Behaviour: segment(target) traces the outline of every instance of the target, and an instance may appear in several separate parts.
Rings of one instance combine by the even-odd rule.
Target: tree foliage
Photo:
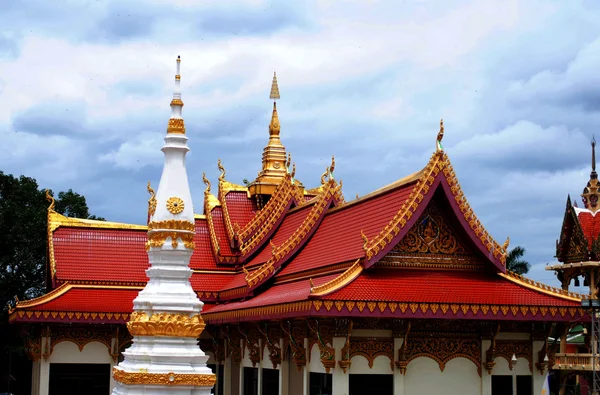
[[[40,189],[35,179],[25,176],[15,177],[0,171],[0,301],[2,307],[16,295],[19,299],[28,299],[40,295],[44,292],[47,249],[47,211],[49,204],[45,195],[45,189]],[[69,189],[67,192],[59,192],[55,205],[55,210],[60,213],[71,217],[97,219],[103,219],[90,215],[86,202],[85,197]]]
[[[530,267],[530,263],[522,258],[526,251],[522,246],[517,246],[510,250],[506,259],[506,269],[521,275],[525,274],[529,271]]]

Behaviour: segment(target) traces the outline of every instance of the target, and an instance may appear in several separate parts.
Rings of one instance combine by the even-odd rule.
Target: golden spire
[[[267,146],[264,148],[262,158],[262,169],[255,180],[249,184],[249,191],[250,195],[261,201],[274,193],[277,186],[281,184],[290,170],[291,159],[289,158],[283,145],[280,140],[280,125],[275,100],[280,99],[280,96],[276,74],[274,73],[269,99],[274,100],[271,120],[269,126],[269,140]],[[258,207],[262,207],[261,202]],[[303,188],[300,184],[299,187]]]
[[[210,193],[211,189],[211,184],[209,180],[207,178],[205,172],[203,172],[202,177],[204,183],[206,187],[205,191],[205,195],[206,194]]]
[[[55,204],[55,200],[53,196],[50,194],[50,190],[48,189],[45,190],[45,195],[46,199],[50,202],[50,205],[47,210],[50,212],[50,211],[54,211]]]
[[[276,73],[274,70],[274,73],[271,90],[270,95],[270,99],[275,100],[281,99],[280,98],[280,97],[278,85],[277,80]]]
[[[596,167],[595,158],[595,148],[596,142],[594,136],[591,141],[592,151],[592,170],[590,174],[590,179],[585,187],[581,196],[584,204],[585,208],[589,210],[593,213],[597,212],[600,208],[599,199],[600,201],[600,184],[598,180],[598,175],[595,168]]]

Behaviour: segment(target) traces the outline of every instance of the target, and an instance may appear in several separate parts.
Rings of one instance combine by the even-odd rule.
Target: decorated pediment
[[[569,197],[567,200],[564,218],[559,241],[557,243],[557,250],[556,255],[559,261],[566,263],[582,261],[588,259],[588,245],[589,243],[585,236],[577,215]]]
[[[475,268],[482,266],[482,259],[474,251],[464,236],[461,228],[454,223],[449,213],[450,209],[444,209],[444,205],[439,200],[434,198],[430,202],[415,224],[381,261],[379,265],[388,266],[396,266],[441,267],[450,268],[467,266]]]

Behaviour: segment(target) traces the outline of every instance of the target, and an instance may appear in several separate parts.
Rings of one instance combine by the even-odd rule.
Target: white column
[[[244,355],[246,351],[244,348],[244,344],[242,339],[240,339],[241,358],[242,357],[241,361],[239,365],[239,395],[244,395],[244,379],[245,381],[244,374]]]
[[[49,395],[49,383],[50,367],[50,363],[41,356],[40,360],[39,371],[39,381],[38,379],[39,387],[39,391],[37,395]],[[42,337],[42,347],[46,344],[46,340],[50,345],[50,338]],[[43,354],[44,348],[42,348],[42,352]]]
[[[542,375],[536,367],[536,363],[543,363],[544,361],[540,361],[538,357],[539,356],[539,352],[545,344],[545,342],[540,340],[536,340],[538,341],[533,341],[533,365],[534,367],[532,375],[533,375],[532,379],[533,383],[533,394],[541,394],[542,392],[543,385],[546,379],[548,374],[548,369]]]
[[[335,351],[336,361],[335,369],[333,369],[332,386],[332,392],[337,395],[348,395],[349,391],[349,373],[344,373],[341,367],[337,364],[337,360],[338,361],[342,359],[342,354],[341,350],[344,346],[346,341],[346,337],[333,337],[333,347]]]
[[[32,395],[36,395],[39,393],[40,373],[40,365],[41,363],[39,359],[38,360],[32,361],[32,372],[31,389],[31,393]]]
[[[394,379],[393,377],[394,383],[394,395],[405,395],[405,375],[400,372],[400,369],[394,366]],[[393,359],[397,358],[398,352],[402,346],[403,342],[403,338],[394,337],[394,344]]]
[[[232,360],[231,356],[227,356],[224,362],[223,367],[224,371],[223,378],[223,395],[232,395]],[[227,344],[224,346],[227,347]]]
[[[309,359],[310,357],[309,342],[308,338],[304,338],[304,347],[306,351],[306,364],[303,368],[303,395],[309,395],[310,391],[310,379],[309,381],[310,375]]]
[[[482,340],[481,347],[481,356],[482,376],[481,381],[482,389],[481,391],[482,395],[492,395],[492,377],[485,367],[486,357],[486,353],[489,348],[491,344],[491,340]]]
[[[289,362],[289,358],[282,358],[281,364],[279,367],[279,395],[289,395],[289,372],[291,365]],[[279,344],[282,357],[284,352],[284,344],[283,339],[280,339]]]
[[[259,352],[260,360],[258,366],[258,390],[257,395],[262,395],[263,379],[263,360],[262,356],[264,355],[263,350],[264,345],[262,339],[259,339]]]

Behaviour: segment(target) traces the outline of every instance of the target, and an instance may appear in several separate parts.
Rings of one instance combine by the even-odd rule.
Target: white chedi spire
[[[149,184],[148,189],[151,194],[148,210],[148,237],[147,248],[150,266],[146,273],[150,280],[133,302],[133,312],[127,327],[133,337],[133,344],[124,353],[125,359],[112,371],[116,383],[112,395],[162,394],[189,394],[200,395],[209,394],[215,383],[215,376],[206,365],[208,358],[197,345],[197,339],[205,326],[200,314],[203,304],[192,289],[189,279],[192,273],[189,263],[194,247],[194,213],[184,157],[189,152],[182,113],[183,104],[180,89],[180,57],[178,57],[175,90],[171,104],[171,117],[168,124],[163,150],[165,157],[163,171],[156,195]]]

